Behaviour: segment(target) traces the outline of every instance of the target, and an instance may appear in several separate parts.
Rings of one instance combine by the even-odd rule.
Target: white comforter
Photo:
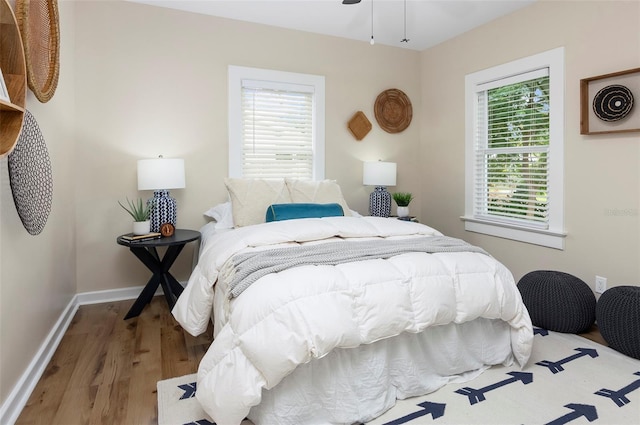
[[[215,339],[201,363],[198,372],[196,396],[207,413],[220,425],[239,424],[253,406],[260,403],[262,388],[271,389],[299,365],[324,356],[335,348],[355,347],[406,332],[420,332],[431,326],[472,321],[477,318],[500,319],[510,324],[512,354],[521,367],[527,362],[531,350],[533,334],[530,320],[511,274],[503,265],[491,257],[480,253],[412,253],[399,255],[386,260],[370,260],[331,266],[302,266],[262,277],[235,299],[229,300],[226,283],[221,274],[228,259],[237,253],[274,247],[358,238],[402,238],[441,234],[426,225],[376,217],[330,217],[332,218],[292,220],[249,226],[213,236],[202,249],[199,261],[185,290],[174,307],[173,314],[180,324],[194,336],[204,332],[213,310]]]

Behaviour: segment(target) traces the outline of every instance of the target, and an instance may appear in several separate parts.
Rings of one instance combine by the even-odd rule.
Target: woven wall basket
[[[369,132],[373,128],[370,122],[362,111],[357,111],[348,123],[347,127],[355,138],[359,141],[363,139]]]
[[[375,102],[374,108],[375,118],[382,129],[389,133],[398,133],[404,131],[409,125],[412,119],[412,105],[409,99],[405,93],[398,89],[388,89],[379,94]]]
[[[11,188],[17,212],[26,230],[32,235],[39,235],[44,228],[51,210],[53,191],[52,173],[49,155],[44,138],[35,119],[28,110],[26,110],[23,128],[15,148],[8,156],[8,168]]]
[[[44,103],[50,100],[54,94],[57,87],[59,74],[59,18],[57,0],[16,0],[16,17],[23,41],[27,70],[27,79],[29,87],[40,102]]]

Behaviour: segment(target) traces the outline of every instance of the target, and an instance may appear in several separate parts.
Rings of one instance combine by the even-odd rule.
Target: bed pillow
[[[202,214],[208,217],[213,219],[217,222],[214,224],[215,229],[229,229],[234,228],[234,225],[232,213],[232,207],[231,202],[226,202],[217,205],[211,208]]]
[[[257,224],[265,222],[265,212],[268,206],[272,204],[290,203],[291,199],[285,183],[284,179],[272,179],[274,180],[226,178],[225,183],[231,200],[233,220],[235,227],[240,227]]]
[[[310,181],[306,180],[286,179],[286,183],[292,202],[297,203],[312,203],[319,204],[338,203],[342,208],[346,217],[351,215],[349,207],[343,197],[340,187],[335,180]]]
[[[273,204],[269,206],[266,212],[266,222],[305,218],[315,218],[339,216],[343,216],[344,214],[343,208],[337,203],[324,204],[306,203],[291,203],[287,204]]]

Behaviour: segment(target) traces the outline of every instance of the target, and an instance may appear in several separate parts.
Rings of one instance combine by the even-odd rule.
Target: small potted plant
[[[132,201],[127,198],[128,207],[124,205],[119,201],[118,202],[121,207],[131,215],[134,221],[133,226],[133,235],[142,235],[150,233],[150,217],[151,205],[143,202],[142,198],[138,198],[136,201]]]
[[[397,205],[397,213],[398,217],[409,217],[409,204],[413,198],[412,194],[407,192],[395,192],[392,196]]]

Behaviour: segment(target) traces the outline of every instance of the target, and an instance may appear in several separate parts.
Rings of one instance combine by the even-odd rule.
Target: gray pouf
[[[614,349],[628,356],[640,359],[640,287],[636,286],[617,286],[606,290],[600,297],[597,304],[596,315],[599,330],[605,341]]]
[[[595,322],[596,302],[595,295],[584,281],[570,274],[557,271],[540,270],[531,272],[522,277],[517,285],[524,303],[528,310],[533,324],[544,329],[566,333],[582,333],[588,331]]]

